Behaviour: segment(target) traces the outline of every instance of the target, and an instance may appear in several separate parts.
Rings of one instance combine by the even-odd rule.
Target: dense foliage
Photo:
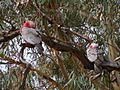
[[[120,56],[120,4],[119,0],[0,0],[0,39],[6,38],[6,41],[0,42],[0,90],[18,90],[22,84],[22,81],[26,67],[16,62],[20,62],[23,58],[20,57],[21,45],[24,41],[20,35],[13,38],[7,38],[7,36],[19,30],[20,26],[27,20],[31,20],[35,22],[42,33],[50,37],[54,37],[56,41],[64,44],[72,46],[85,51],[90,42],[93,41],[99,44],[99,47],[102,51],[104,56],[109,58],[109,60],[113,60]],[[24,60],[31,64],[33,68],[30,71],[26,78],[25,90],[55,90],[59,89],[72,90],[99,90],[97,89],[106,90],[108,89],[111,90],[113,89],[118,90],[120,89],[119,72],[114,71],[114,75],[108,73],[99,77],[94,80],[91,79],[97,74],[94,70],[91,75],[90,70],[84,68],[80,60],[71,53],[67,52],[58,51],[43,42],[45,56],[41,56],[37,54],[35,49],[31,48],[26,48],[24,51]],[[59,29],[58,25],[65,28],[72,30],[73,32],[69,33],[67,31]],[[73,33],[74,32],[85,37],[90,39],[86,40]],[[113,81],[113,77],[115,78]],[[50,19],[52,22],[51,24]],[[53,81],[49,80],[52,79]]]

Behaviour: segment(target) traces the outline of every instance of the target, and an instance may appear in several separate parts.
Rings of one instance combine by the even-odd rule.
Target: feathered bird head
[[[87,48],[94,49],[98,47],[98,44],[94,43],[91,43],[89,47]]]
[[[22,27],[21,26],[21,30],[23,27],[34,28],[36,27],[35,23],[32,21],[26,21]]]

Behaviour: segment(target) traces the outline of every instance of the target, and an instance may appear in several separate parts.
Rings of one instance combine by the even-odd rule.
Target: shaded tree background
[[[23,58],[20,57],[20,51],[22,47],[21,45],[24,41],[19,34],[19,29],[22,24],[27,20],[34,20],[38,27],[43,34],[50,37],[54,37],[55,42],[57,42],[70,46],[77,48],[79,50],[85,51],[87,47],[90,43],[91,40],[99,44],[99,48],[104,52],[102,54],[110,60],[114,60],[120,56],[120,5],[119,0],[0,0],[0,90],[19,90],[23,83],[23,77],[25,77],[25,71],[28,66],[24,63],[20,62]],[[99,90],[97,89],[104,90],[120,90],[120,83],[119,79],[120,75],[119,72],[115,71],[109,72],[93,80],[97,72],[94,71],[90,73],[91,70],[85,69],[83,64],[73,53],[69,52],[64,52],[61,50],[56,50],[54,45],[48,45],[45,41],[43,44],[45,51],[44,49],[45,56],[39,56],[33,48],[25,48],[23,57],[26,61],[32,65],[32,67],[26,78],[25,87],[24,85],[25,90],[55,90],[59,89],[64,90]],[[62,27],[67,29],[62,30],[58,25]],[[79,34],[83,36],[75,35],[73,32]],[[66,31],[70,29],[74,32]],[[87,40],[83,38],[85,36]]]

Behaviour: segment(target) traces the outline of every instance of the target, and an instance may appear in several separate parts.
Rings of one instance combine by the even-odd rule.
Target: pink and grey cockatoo
[[[42,41],[41,37],[40,32],[37,28],[36,30],[36,26],[34,22],[32,21],[26,21],[22,27],[21,25],[20,32],[22,36],[22,37],[26,42],[31,44],[34,45],[37,50],[39,54],[43,54],[44,49],[43,49],[42,45]]]
[[[97,50],[98,44],[94,43],[91,43],[87,49],[86,51],[87,55],[88,58],[90,62],[95,62],[93,61],[97,60],[98,54]]]

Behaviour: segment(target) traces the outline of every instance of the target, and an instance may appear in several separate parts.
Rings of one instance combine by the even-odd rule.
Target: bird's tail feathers
[[[44,55],[43,53],[44,49],[42,46],[42,43],[38,44],[36,44],[35,47],[37,50],[39,54]]]

